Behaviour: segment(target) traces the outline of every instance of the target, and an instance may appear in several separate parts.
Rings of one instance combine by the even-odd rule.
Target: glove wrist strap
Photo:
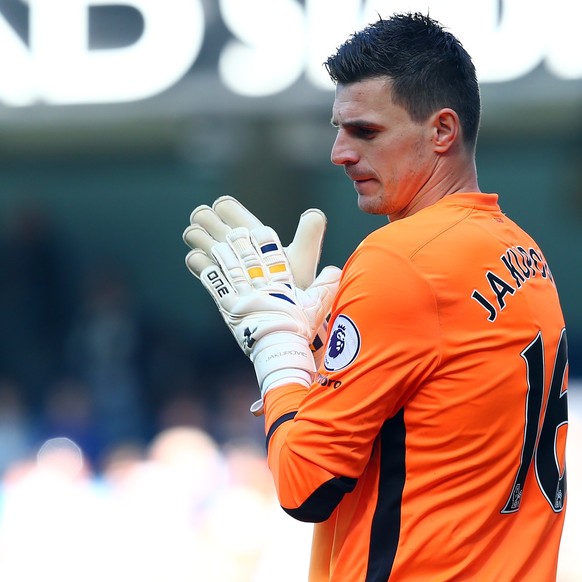
[[[285,383],[298,382],[310,387],[312,378],[316,370],[313,355],[309,347],[307,339],[291,332],[275,332],[267,335],[260,339],[255,346],[251,355],[262,396],[271,388]]]

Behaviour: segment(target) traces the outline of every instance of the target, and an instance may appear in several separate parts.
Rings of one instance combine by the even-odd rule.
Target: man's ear
[[[451,147],[460,137],[461,129],[458,114],[452,109],[448,108],[444,108],[434,113],[432,121],[434,151],[440,153],[446,153]]]

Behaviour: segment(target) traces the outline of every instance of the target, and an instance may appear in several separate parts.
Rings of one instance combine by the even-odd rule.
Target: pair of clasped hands
[[[261,398],[251,406],[251,412],[257,416],[263,414],[263,398],[269,390],[290,383],[298,383],[309,387],[324,354],[328,316],[339,285],[341,269],[331,266],[326,267],[316,277],[326,225],[326,216],[319,209],[309,209],[301,215],[293,240],[289,246],[283,247],[276,232],[262,222],[232,196],[221,196],[212,206],[200,205],[190,215],[190,226],[184,231],[183,239],[192,250],[186,256],[186,266],[202,283],[215,302],[223,318],[242,350],[250,359],[254,366],[260,390]]]

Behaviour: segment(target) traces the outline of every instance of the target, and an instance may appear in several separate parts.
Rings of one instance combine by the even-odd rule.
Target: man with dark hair
[[[455,37],[441,28],[434,20],[417,13],[412,18],[408,15],[396,15],[388,20],[381,20],[349,38],[324,65],[335,84],[345,85],[372,78],[387,77],[392,81],[392,98],[396,104],[401,105],[414,121],[421,122],[437,109],[447,107],[454,109],[458,114],[464,129],[464,139],[467,145],[475,145],[480,117],[480,95],[475,68],[469,55]]]
[[[480,101],[474,65],[459,41],[431,18],[418,14],[401,14],[379,21],[350,37],[325,64],[337,86],[331,122],[338,129],[331,156],[353,182],[362,211],[387,215],[390,223],[367,236],[346,263],[337,286],[327,270],[304,291],[293,280],[297,260],[287,262],[277,237],[266,227],[234,229],[226,235],[196,210],[184,237],[193,248],[186,262],[211,293],[242,348],[255,365],[264,407],[269,462],[282,508],[297,519],[316,522],[309,580],[313,582],[453,581],[514,582],[555,580],[566,502],[565,445],[567,426],[567,346],[565,326],[554,279],[539,245],[500,210],[497,194],[480,192],[475,165],[475,144],[479,125]],[[333,295],[325,357],[314,362],[308,350]]]

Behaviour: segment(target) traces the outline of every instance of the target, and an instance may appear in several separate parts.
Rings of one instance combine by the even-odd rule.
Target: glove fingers
[[[196,221],[195,216],[199,213],[205,210],[212,210],[208,205],[204,204],[198,206],[191,212],[190,217],[190,224],[193,224],[198,221]]]
[[[228,225],[223,222],[213,209],[206,205],[200,205],[190,214],[190,225],[199,225],[218,242],[223,242],[226,240],[226,236],[231,229]]]
[[[232,332],[235,333],[229,320],[229,315],[232,309],[236,304],[238,297],[237,291],[235,287],[229,279],[229,274],[224,272],[220,265],[213,261],[202,270],[199,277],[202,283],[209,293],[215,302]]]
[[[342,270],[333,266],[325,267],[309,288],[305,291],[306,295],[310,298],[313,305],[317,306],[317,318],[323,318],[329,313],[338,290]]]
[[[208,233],[203,227],[198,224],[194,224],[186,228],[183,234],[183,240],[191,249],[200,249],[209,256],[211,256],[211,250],[213,246],[220,242]]]
[[[292,272],[279,238],[275,231],[271,227],[262,226],[251,230],[251,239],[267,271],[266,275],[271,281],[283,283],[289,285],[294,285],[294,280]]]
[[[221,196],[213,204],[212,209],[221,220],[231,228],[245,227],[251,230],[258,227],[263,226],[262,222],[236,199],[231,196]]]
[[[325,267],[313,282],[312,287],[316,287],[324,285],[333,287],[336,292],[340,281],[342,273],[341,269],[335,266],[330,265]]]
[[[227,242],[223,243],[216,243],[212,250],[212,256],[221,269],[226,275],[238,295],[244,295],[250,293],[252,289],[251,281],[253,277],[262,277],[263,272],[260,268],[260,273],[257,271],[253,271],[253,266],[249,267],[242,261],[236,250],[232,245],[231,236],[236,231],[234,230],[228,235]]]
[[[200,278],[202,273],[206,268],[210,266],[215,265],[214,261],[202,250],[197,248],[193,250],[188,253],[185,259],[186,265],[190,272],[198,278]]]
[[[260,287],[264,286],[268,279],[268,270],[264,266],[260,252],[251,239],[250,231],[247,228],[239,227],[232,230],[227,237],[227,242],[231,249],[233,256],[228,258],[232,261],[233,268],[236,261],[244,274],[248,282],[254,287]]]
[[[314,280],[321,253],[323,239],[326,228],[326,219],[325,215],[321,210],[315,209],[309,209],[301,215],[293,240],[286,250],[289,262],[297,287],[301,289],[307,289]]]

